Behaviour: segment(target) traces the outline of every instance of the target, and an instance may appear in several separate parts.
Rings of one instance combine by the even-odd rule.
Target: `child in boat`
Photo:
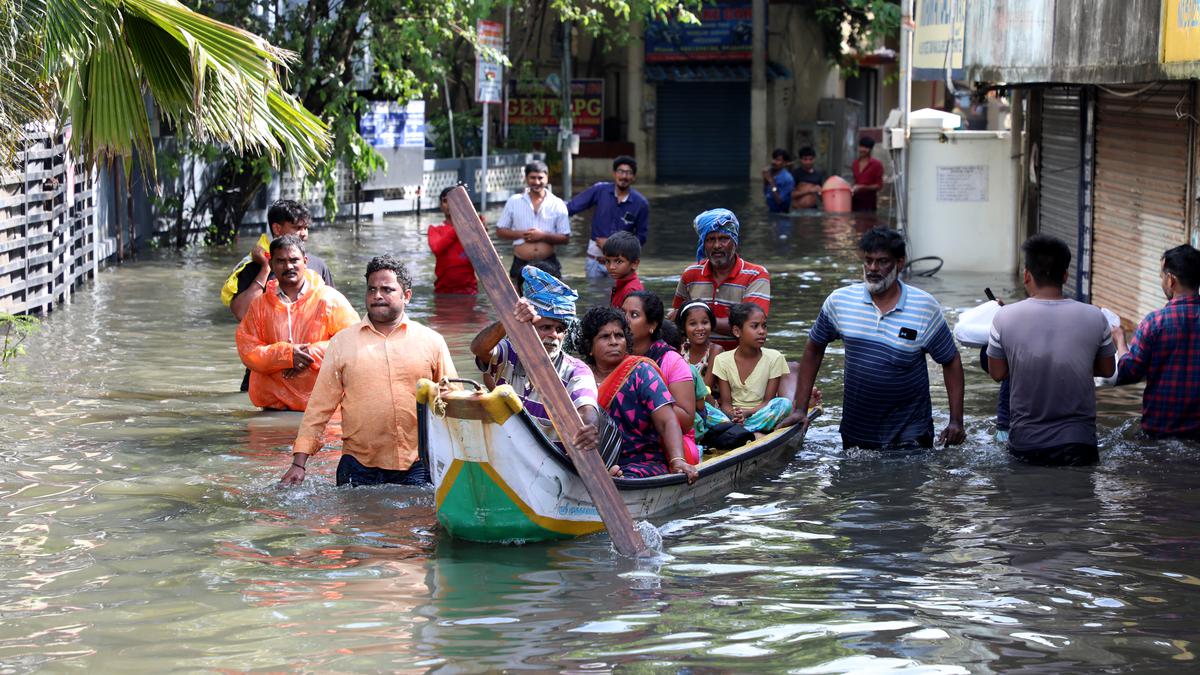
[[[773,431],[780,422],[792,412],[792,401],[777,396],[782,378],[788,374],[789,368],[785,358],[779,351],[763,347],[767,339],[767,316],[759,306],[749,303],[740,303],[731,310],[729,319],[731,330],[739,345],[734,350],[721,353],[715,358],[712,369],[719,388],[721,411],[733,422],[742,426],[748,431],[765,434]]]
[[[440,194],[440,207],[446,219],[442,224],[429,227],[427,234],[429,246],[435,257],[435,285],[434,292],[438,294],[458,294],[473,295],[477,294],[477,283],[475,270],[455,232],[450,216],[447,196],[454,187],[447,187]]]
[[[716,323],[715,314],[706,302],[699,299],[683,305],[675,316],[676,325],[685,340],[680,350],[688,363],[696,367],[705,384],[711,390],[715,388],[711,365],[716,356],[725,350],[711,341],[711,332]]]

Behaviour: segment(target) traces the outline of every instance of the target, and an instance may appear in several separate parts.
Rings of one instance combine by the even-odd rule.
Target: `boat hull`
[[[522,543],[577,537],[605,529],[586,488],[563,453],[548,441],[524,410],[514,391],[504,385],[489,393],[455,392],[445,399],[437,399],[433,384],[423,380],[419,391],[422,450],[434,484],[438,521],[451,536],[473,541],[497,543]],[[700,463],[700,479],[690,487],[680,473],[641,479],[613,479],[633,519],[654,519],[729,493],[741,481],[770,467],[786,464],[804,441],[801,428],[782,429],[742,448]]]

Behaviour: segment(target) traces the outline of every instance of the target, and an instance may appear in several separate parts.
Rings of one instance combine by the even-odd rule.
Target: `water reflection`
[[[1200,554],[1195,543],[1200,502],[1200,446],[1180,442],[1152,443],[1138,437],[1139,388],[1099,392],[1102,462],[1088,469],[1050,469],[1015,465],[992,439],[997,386],[978,369],[966,369],[967,444],[907,458],[841,450],[837,429],[843,361],[833,346],[818,375],[828,410],[788,468],[755,478],[724,499],[661,524],[664,555],[641,566],[616,558],[606,537],[514,549],[450,541],[437,528],[430,491],[396,487],[338,490],[331,485],[337,452],[317,455],[304,488],[276,490],[299,415],[255,412],[237,389],[242,374],[232,342],[233,321],[216,302],[219,286],[241,250],[152,254],[136,265],[105,271],[93,289],[50,317],[28,354],[0,373],[0,579],[0,658],[8,670],[178,670],[481,671],[513,669],[845,672],[856,669],[906,669],[924,672],[1159,670],[1193,663],[1200,616]],[[861,274],[853,251],[858,234],[873,224],[862,218],[804,213],[773,221],[759,211],[756,188],[651,187],[653,228],[639,273],[649,288],[669,298],[678,273],[694,256],[693,216],[706,208],[729,206],[742,220],[744,257],[769,266],[773,277],[772,346],[795,358],[826,294]],[[397,218],[359,228],[318,229],[311,240],[352,302],[362,309],[362,270],[371,256],[390,250],[410,264],[415,282],[412,315],[446,335],[461,373],[475,372],[465,345],[494,315],[486,299],[432,295],[433,264],[414,218]],[[946,273],[913,282],[940,298],[950,316],[981,301],[985,285],[1010,299],[1019,293],[1015,278]],[[562,254],[567,279],[588,302],[606,303],[609,286],[584,280],[582,246],[571,245]],[[934,374],[935,424],[946,422],[946,396]]]

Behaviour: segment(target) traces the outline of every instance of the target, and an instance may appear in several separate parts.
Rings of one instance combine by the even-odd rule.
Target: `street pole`
[[[573,131],[571,69],[571,24],[565,20],[562,25],[563,31],[562,76],[562,108],[560,118],[560,147],[562,151],[562,185],[560,197],[565,200],[569,200],[572,195],[572,141]]]
[[[488,153],[489,125],[489,103],[483,103],[482,120],[482,133],[481,144],[482,148],[481,157],[481,167],[480,182],[478,189],[480,196],[480,213],[486,213],[487,195]]]
[[[897,202],[896,214],[897,229],[903,232],[907,226],[908,220],[908,177],[907,172],[909,147],[909,120],[911,105],[912,77],[912,50],[915,25],[913,18],[914,0],[902,0],[900,55],[900,75],[899,102],[901,117],[901,133],[896,184]],[[893,146],[896,140],[893,135]]]

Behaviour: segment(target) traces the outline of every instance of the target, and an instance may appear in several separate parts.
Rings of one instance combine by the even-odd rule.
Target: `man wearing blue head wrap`
[[[765,267],[744,261],[738,254],[740,225],[735,215],[728,209],[718,208],[703,212],[694,219],[694,226],[698,236],[697,257],[698,263],[685,269],[678,284],[673,301],[674,312],[689,301],[700,300],[708,303],[718,322],[713,326],[712,341],[727,350],[736,348],[738,342],[732,335],[728,319],[731,308],[739,303],[748,302],[756,304],[769,314],[770,302],[770,275]]]
[[[576,316],[577,293],[556,277],[534,266],[527,266],[520,271],[524,282],[525,295],[514,308],[514,316],[521,322],[532,323],[584,423],[595,427],[598,421],[597,386],[591,370],[583,361],[569,355],[562,349],[565,337]],[[472,341],[470,348],[476,359],[476,364],[490,385],[509,384],[523,400],[526,410],[552,442],[561,443],[538,392],[534,388],[501,322],[495,322],[481,331]]]

